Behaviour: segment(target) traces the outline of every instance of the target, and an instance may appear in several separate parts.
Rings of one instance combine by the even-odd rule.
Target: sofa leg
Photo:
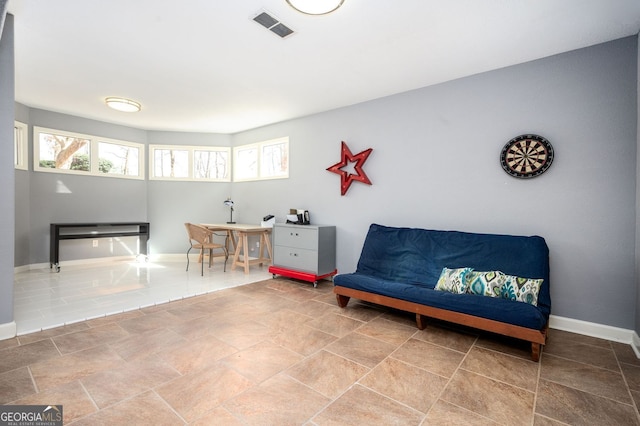
[[[344,308],[346,307],[350,299],[350,297],[338,294],[336,294],[336,299],[339,306],[339,307]]]
[[[424,316],[418,313],[416,313],[416,320],[417,328],[420,330],[424,330],[426,327],[426,323],[427,317]]]
[[[541,350],[541,344],[539,343],[533,343],[532,341],[531,345],[531,349],[532,359],[535,362],[539,362]]]

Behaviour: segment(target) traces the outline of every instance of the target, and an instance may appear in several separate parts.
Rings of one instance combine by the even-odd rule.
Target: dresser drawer
[[[283,246],[274,246],[274,265],[302,271],[316,272],[318,267],[318,253],[316,250],[312,250]]]
[[[313,250],[317,250],[318,246],[318,228],[306,228],[302,226],[297,226],[295,227],[284,227],[278,228],[276,233],[274,235],[274,245],[285,246]]]

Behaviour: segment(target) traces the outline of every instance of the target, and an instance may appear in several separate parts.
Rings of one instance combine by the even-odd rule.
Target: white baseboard
[[[105,263],[116,262],[131,261],[136,259],[136,256],[109,256],[107,257],[96,257],[88,259],[66,260],[60,263],[60,267],[63,268],[66,266],[93,265],[97,263]],[[47,269],[52,266],[48,263],[34,263],[27,265],[17,266],[13,268],[13,272],[15,273],[31,271],[37,269]],[[149,261],[158,260],[170,261],[175,260],[185,260],[185,254],[161,254],[159,255],[149,256]]]
[[[640,348],[640,339],[634,330],[625,329],[611,326],[605,325],[569,318],[550,315],[549,326],[551,328],[603,339],[632,345],[637,341],[636,345]],[[634,342],[634,335],[637,340]]]
[[[182,261],[186,262],[186,252],[177,254],[176,253],[164,254],[155,254],[149,257],[151,261]],[[199,256],[199,250],[192,250],[190,253],[190,260],[196,259],[197,260]]]
[[[636,332],[634,330],[633,337],[632,335],[633,339],[631,345],[637,357],[640,358],[640,338]]]
[[[17,334],[17,327],[15,321],[13,321],[9,323],[0,324],[0,340],[3,340],[12,338],[16,336]]]
[[[70,266],[87,265],[103,263],[128,261],[135,260],[136,256],[110,256],[109,257],[82,259],[66,261],[60,262],[60,267]],[[183,262],[186,264],[186,253],[169,253],[167,254],[157,254],[149,255],[148,260],[152,262],[154,261]],[[44,269],[50,269],[50,263],[39,263],[14,267],[14,273],[26,272],[31,270]],[[197,261],[200,253],[196,250],[192,250],[189,256],[191,261]],[[231,253],[229,263],[233,257]]]

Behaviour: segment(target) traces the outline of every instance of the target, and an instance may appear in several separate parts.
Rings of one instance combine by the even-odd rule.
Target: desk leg
[[[249,261],[250,261],[248,253],[249,246],[248,243],[248,236],[246,233],[242,233],[243,258],[244,268],[244,273],[247,274],[249,273]]]
[[[247,254],[248,248],[248,243],[247,234],[243,232],[238,232],[237,243],[232,265],[232,270],[235,270],[235,267],[239,264],[243,266],[245,273],[249,273],[249,258]],[[242,252],[243,257],[243,261],[242,263],[238,260],[241,253]]]
[[[227,245],[227,250],[229,250],[229,252],[235,252],[237,248],[237,242],[234,234],[232,230],[227,230],[227,237],[228,239],[226,243]],[[232,250],[229,246],[229,240],[231,243]]]
[[[232,270],[235,270],[236,266],[243,266],[245,274],[249,274],[249,269],[251,264],[259,263],[261,265],[264,263],[271,263],[272,255],[272,251],[268,232],[259,232],[259,246],[258,259],[251,259],[249,254],[250,250],[248,239],[249,235],[253,235],[258,236],[258,232],[247,232],[237,231],[237,243],[235,244],[235,248],[232,265]],[[265,250],[269,256],[265,258]],[[244,258],[240,261],[240,254]]]
[[[271,263],[272,257],[272,250],[271,248],[269,234],[265,232],[264,232],[260,234],[260,251],[259,256],[261,260],[264,260],[269,262],[267,263]],[[265,249],[266,249],[268,256],[269,257],[264,258],[264,253]],[[260,265],[264,264],[261,261]]]

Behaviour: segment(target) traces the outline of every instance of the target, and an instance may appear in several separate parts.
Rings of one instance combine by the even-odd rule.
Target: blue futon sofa
[[[355,273],[338,274],[334,279],[334,290],[339,306],[346,307],[351,297],[377,304],[415,313],[418,328],[424,329],[426,316],[525,340],[531,342],[532,360],[539,361],[541,346],[545,344],[551,307],[549,275],[549,251],[544,239],[538,236],[516,236],[390,227],[374,224],[369,228]],[[491,288],[492,295],[483,294],[489,286],[483,287],[482,279],[479,287],[470,281],[495,270],[507,277],[536,280],[539,285],[537,300],[517,301],[512,292],[505,291],[506,286]],[[442,274],[453,270],[462,271],[462,289],[458,286],[449,291],[442,291],[440,280],[451,276]]]

